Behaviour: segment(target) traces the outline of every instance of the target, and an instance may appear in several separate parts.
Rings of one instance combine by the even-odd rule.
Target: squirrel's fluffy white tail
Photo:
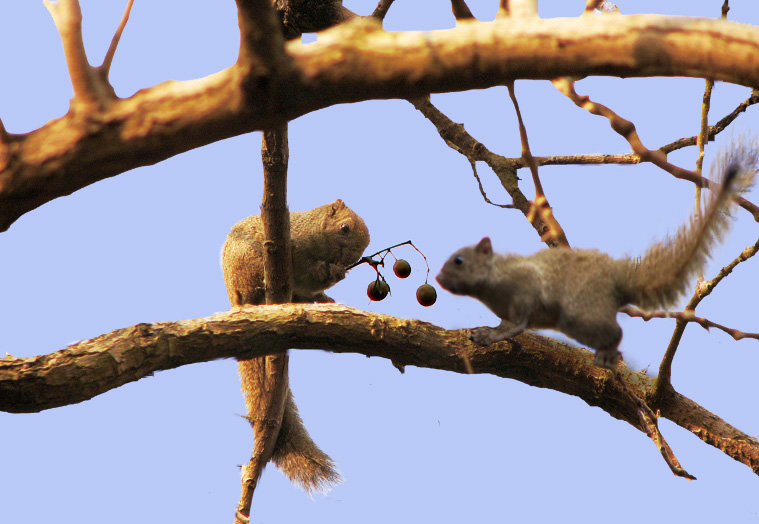
[[[711,250],[727,229],[730,220],[726,213],[734,196],[747,190],[753,183],[759,164],[759,153],[755,140],[741,139],[719,152],[712,166],[713,180],[719,185],[712,193],[701,216],[693,215],[687,223],[681,227],[675,235],[651,246],[643,257],[632,262],[623,291],[629,302],[646,309],[655,309],[669,306],[684,292],[693,276],[703,268]]]

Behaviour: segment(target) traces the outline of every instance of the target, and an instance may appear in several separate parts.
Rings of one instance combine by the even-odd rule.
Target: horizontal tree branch
[[[754,87],[759,86],[759,28],[720,20],[694,19],[653,15],[611,16],[556,19],[522,19],[518,25],[506,18],[487,23],[462,21],[453,29],[428,32],[384,32],[376,20],[358,19],[321,33],[318,41],[306,46],[294,41],[285,46],[294,68],[283,79],[282,72],[254,66],[242,59],[232,67],[202,79],[182,82],[169,81],[89,111],[73,111],[25,135],[8,134],[0,144],[0,231],[6,230],[20,216],[54,198],[67,195],[90,184],[140,166],[149,165],[197,147],[276,124],[331,105],[371,99],[412,98],[434,93],[492,87],[518,79],[552,79],[557,77],[597,75],[629,77],[668,76],[706,77]]]
[[[50,354],[28,358],[0,358],[0,410],[13,413],[34,412],[83,401],[129,382],[166,370],[189,364],[225,358],[245,359],[283,352],[290,348],[315,348],[340,353],[356,353],[389,359],[397,366],[415,366],[465,373],[467,359],[474,373],[487,373],[576,396],[645,432],[646,428],[639,415],[639,403],[630,397],[630,390],[639,400],[648,401],[655,381],[642,372],[634,372],[621,365],[618,373],[622,381],[606,370],[593,365],[592,353],[549,338],[526,332],[514,340],[487,347],[477,346],[470,342],[467,330],[448,331],[429,323],[367,312],[335,304],[289,304],[265,306],[248,306],[200,319],[137,325],[123,328]],[[689,399],[672,391],[651,408],[759,473],[759,443]]]

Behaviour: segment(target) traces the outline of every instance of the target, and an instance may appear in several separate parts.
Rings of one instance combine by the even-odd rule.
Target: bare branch
[[[631,317],[641,318],[646,322],[654,318],[672,318],[686,322],[693,322],[698,324],[708,331],[709,329],[713,327],[723,331],[728,334],[737,341],[746,338],[750,338],[759,340],[759,333],[753,333],[745,332],[716,323],[705,318],[696,316],[692,310],[678,311],[645,311],[638,308],[628,305],[619,310]]]
[[[394,0],[380,0],[377,6],[373,12],[370,16],[371,16],[380,20],[384,20],[385,16],[392,4],[393,4]]]
[[[625,154],[595,154],[561,155],[538,157],[533,157],[538,166],[547,165],[615,164],[638,164],[644,161],[635,152]],[[748,107],[759,102],[759,94],[753,93],[748,99],[737,106],[732,112],[721,119],[715,125],[707,127],[707,141],[713,141],[717,134],[723,131],[742,113],[746,111]],[[660,147],[656,149],[666,154],[687,147],[697,145],[698,135],[682,138]],[[522,158],[508,158],[507,160],[513,164],[517,170],[528,166]]]
[[[475,18],[465,1],[466,0],[451,0],[452,11],[457,21],[458,20],[469,20]]]
[[[591,113],[607,118],[613,130],[626,139],[635,153],[644,161],[649,161],[677,178],[690,181],[699,186],[714,189],[715,183],[699,175],[698,173],[684,169],[668,162],[665,155],[659,151],[647,149],[641,141],[633,123],[621,117],[609,108],[599,103],[591,101],[589,97],[578,95],[574,88],[574,83],[566,78],[553,81],[554,85],[564,94],[572,100],[577,106],[585,109]],[[759,221],[759,207],[739,196],[735,202],[751,213],[756,221]]]
[[[472,166],[477,161],[484,161],[494,172],[504,188],[512,198],[513,202],[512,206],[520,211],[526,216],[530,211],[531,207],[530,203],[518,187],[515,164],[509,159],[491,152],[485,145],[475,139],[467,132],[462,124],[458,124],[452,121],[432,104],[429,97],[409,100],[437,129],[440,135],[448,146],[465,156]],[[541,236],[548,229],[544,223],[532,224]]]
[[[362,19],[341,25],[320,35],[319,41],[306,46],[293,42],[286,49],[294,63],[293,69],[274,74],[270,68],[252,67],[255,57],[203,79],[183,82],[167,82],[140,91],[128,99],[115,99],[84,127],[73,113],[52,121],[36,131],[14,138],[20,147],[0,152],[0,231],[5,230],[20,216],[46,202],[135,167],[149,165],[194,148],[243,133],[259,130],[333,104],[380,98],[413,98],[432,93],[498,86],[517,78],[554,78],[570,74],[640,76],[665,75],[705,76],[750,86],[759,85],[759,28],[718,20],[690,19],[650,15],[631,17],[581,17],[574,19],[524,19],[517,25],[503,19],[488,23],[470,22],[445,31],[392,33]],[[238,1],[248,7],[241,14],[246,43],[256,41],[257,31],[269,26],[269,15],[260,23],[261,12],[251,11],[252,4],[267,4],[264,13],[274,14],[265,0]],[[259,35],[268,49],[277,50],[271,39]],[[268,59],[271,66],[279,63],[276,57]],[[244,30],[250,25],[258,30]]]
[[[263,133],[261,153],[264,175],[264,185],[261,211],[264,233],[264,275],[266,303],[271,305],[292,302],[293,282],[290,219],[287,203],[287,170],[289,161],[288,124],[282,124]],[[282,423],[289,386],[288,367],[289,359],[287,354],[264,356],[262,362],[253,369],[263,371],[256,377],[260,382],[256,392],[246,392],[246,395],[256,395],[255,404],[264,407],[257,413],[251,410],[251,400],[246,401],[250,421],[255,430],[253,450],[250,461],[243,467],[241,494],[235,519],[247,522],[250,516],[253,495],[262,472],[272,456]],[[240,362],[241,378],[256,371],[251,370],[245,371],[248,362]],[[263,421],[252,418],[263,415]]]
[[[553,213],[541,184],[538,173],[538,167],[533,158],[530,149],[526,130],[515,94],[513,82],[507,84],[508,92],[514,107],[518,122],[522,152],[522,158],[530,169],[534,183],[536,196],[526,217],[535,228],[540,221],[547,226],[546,232],[541,235],[541,241],[556,246],[564,246],[569,247],[569,242],[561,226]]]
[[[109,47],[106,53],[102,64],[97,69],[100,73],[105,82],[108,80],[110,69],[114,55],[124,29],[128,21],[134,0],[128,0],[126,8]]]
[[[627,392],[628,396],[638,408],[638,412],[643,430],[652,440],[659,450],[665,461],[675,475],[691,480],[696,480],[696,478],[688,473],[681,465],[661,433],[658,427],[657,417],[646,403],[637,396],[627,385],[622,377],[618,372],[614,374],[620,382],[622,387]]]
[[[671,382],[671,368],[675,350],[669,348],[678,346],[689,320],[685,318],[678,318],[673,334],[661,363],[653,395],[653,399],[657,401],[671,393],[672,389]],[[746,247],[731,263],[721,269],[719,273],[711,280],[700,282],[693,296],[685,307],[685,312],[692,312],[703,299],[707,297],[718,284],[740,263],[754,256],[759,248],[759,240],[752,246]],[[715,325],[714,327],[723,328],[723,326]],[[730,333],[729,328],[724,328],[728,333]]]
[[[487,196],[476,168],[476,163],[470,158],[466,158],[469,162],[474,176],[478,184],[478,187],[482,197],[485,202],[491,205],[502,208],[515,208],[515,204],[499,204],[492,202],[488,196]]]
[[[82,14],[78,0],[43,0],[44,4],[50,13],[61,37],[69,74],[72,83],[73,93],[71,107],[74,112],[79,111],[90,112],[103,105],[109,97],[111,91],[105,88],[87,59],[82,37]]]
[[[246,359],[285,352],[288,348],[324,349],[337,353],[355,353],[386,358],[402,366],[416,366],[465,373],[467,357],[474,373],[486,373],[573,395],[644,432],[637,403],[632,401],[626,387],[642,400],[651,399],[655,381],[643,373],[620,368],[625,387],[608,371],[593,365],[593,353],[526,331],[513,343],[504,342],[487,347],[471,344],[468,330],[448,331],[428,323],[366,312],[335,304],[288,304],[245,307],[201,319],[134,325],[76,344],[55,353],[25,359],[9,357],[0,360],[0,410],[10,412],[33,412],[83,401],[122,385],[167,369],[225,358]],[[665,417],[692,432],[759,474],[759,443],[689,399],[671,391],[655,407]]]
[[[714,125],[708,127],[707,136],[707,141],[712,141],[716,135],[725,130],[741,113],[745,112],[748,107],[759,102],[759,94],[755,89],[749,98],[737,106],[732,112],[721,119]],[[698,136],[695,136],[679,139],[658,149],[666,154],[679,149],[697,144]]]

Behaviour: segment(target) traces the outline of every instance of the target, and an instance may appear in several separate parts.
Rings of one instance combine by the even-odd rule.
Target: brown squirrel
[[[255,438],[253,486],[270,458],[291,481],[300,485],[309,492],[322,489],[341,480],[334,463],[313,441],[304,426],[287,383],[282,388],[271,387],[272,379],[267,373],[267,356],[238,362],[238,366],[250,422],[254,430]],[[369,232],[363,220],[339,199],[334,202],[308,211],[290,213],[293,280],[293,302],[335,302],[323,292],[345,277],[347,266],[359,260],[369,243]],[[265,303],[263,256],[264,235],[261,217],[257,215],[243,219],[232,228],[223,247],[222,260],[224,278],[230,302],[234,306]],[[271,420],[266,420],[267,407],[276,402],[284,403],[284,411],[278,433]],[[284,375],[273,380],[287,381],[286,364]],[[283,391],[281,399],[272,398],[278,390]]]
[[[702,269],[712,247],[728,227],[729,219],[725,214],[733,196],[746,190],[753,182],[759,154],[753,146],[740,142],[717,156],[714,168],[720,185],[712,194],[702,217],[695,215],[673,237],[652,245],[641,259],[615,259],[597,250],[573,249],[566,247],[542,250],[530,256],[494,254],[490,239],[486,236],[476,245],[460,249],[449,258],[436,278],[442,287],[455,294],[472,296],[482,302],[503,320],[497,328],[481,327],[472,330],[471,337],[475,342],[486,345],[515,336],[528,328],[545,328],[557,330],[596,350],[595,364],[613,369],[619,357],[618,347],[623,333],[615,317],[619,309],[629,303],[648,309],[668,307],[682,294],[691,278]]]

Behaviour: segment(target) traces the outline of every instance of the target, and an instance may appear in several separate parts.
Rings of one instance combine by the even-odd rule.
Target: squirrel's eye
[[[457,265],[462,265],[464,262],[464,257],[460,255],[459,255],[455,257],[454,262]]]
[[[350,226],[347,224],[344,223],[340,225],[340,231],[345,234],[349,233],[350,231]]]

